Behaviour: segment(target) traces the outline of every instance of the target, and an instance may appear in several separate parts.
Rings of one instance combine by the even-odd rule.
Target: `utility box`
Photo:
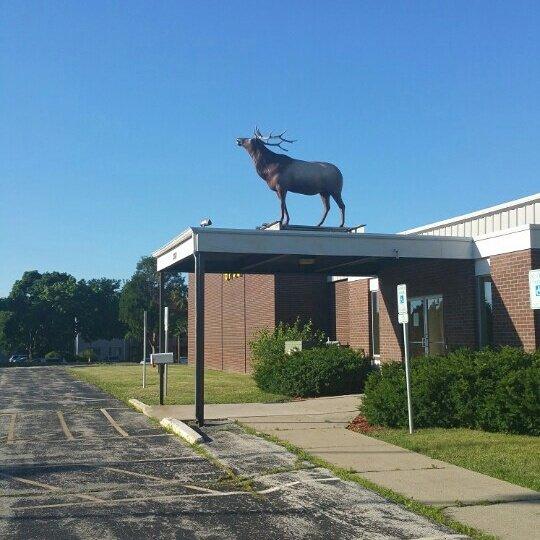
[[[285,354],[289,355],[297,351],[301,351],[303,342],[301,341],[285,341]]]
[[[155,365],[172,364],[174,361],[173,354],[172,352],[170,353],[155,353],[150,355],[150,361],[151,365]]]

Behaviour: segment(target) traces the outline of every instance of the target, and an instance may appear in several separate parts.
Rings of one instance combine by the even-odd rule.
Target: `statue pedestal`
[[[365,224],[360,225],[353,227],[329,227],[321,226],[299,225],[288,225],[284,226],[278,221],[270,223],[265,223],[256,228],[259,230],[280,231],[280,230],[287,231],[311,231],[335,233],[361,233],[365,232]]]

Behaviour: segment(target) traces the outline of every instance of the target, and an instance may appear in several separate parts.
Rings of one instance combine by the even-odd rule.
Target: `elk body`
[[[286,204],[286,196],[288,192],[297,193],[305,195],[320,195],[323,205],[323,215],[317,226],[322,226],[330,209],[330,196],[334,199],[341,212],[341,220],[340,227],[344,227],[345,217],[345,205],[341,196],[343,178],[339,169],[334,164],[323,162],[308,162],[291,158],[283,154],[277,154],[270,150],[268,146],[278,147],[286,151],[288,150],[280,144],[296,142],[282,138],[285,132],[278,135],[263,136],[257,128],[252,138],[237,138],[237,145],[245,148],[253,160],[257,172],[271,190],[276,192],[281,204],[281,217],[279,221],[281,225],[287,225],[289,221],[289,215]]]

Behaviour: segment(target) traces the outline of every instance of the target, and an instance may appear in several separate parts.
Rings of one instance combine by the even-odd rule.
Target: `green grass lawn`
[[[411,436],[406,430],[394,429],[381,429],[369,434],[371,436],[410,450],[497,478],[519,485],[540,491],[540,437],[487,432],[465,429],[449,429],[433,428],[431,429],[420,429]]]
[[[70,375],[95,385],[118,398],[125,401],[131,398],[136,398],[147,404],[159,404],[159,389],[157,369],[147,365],[147,384],[145,389],[142,388],[142,365],[136,364],[97,364],[95,365],[69,368]],[[267,393],[259,390],[252,378],[248,375],[211,370],[206,369],[205,374],[205,403],[214,403],[278,402],[290,400],[285,396]],[[193,367],[184,365],[170,365],[169,369],[168,382],[168,393],[165,404],[193,404],[194,400],[195,371]]]

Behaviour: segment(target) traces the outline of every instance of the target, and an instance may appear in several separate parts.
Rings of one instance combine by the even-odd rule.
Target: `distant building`
[[[131,345],[128,340],[119,338],[108,340],[100,339],[89,342],[86,342],[81,339],[79,341],[79,354],[83,354],[84,350],[92,350],[97,360],[102,361],[116,362],[127,361],[131,359]]]

